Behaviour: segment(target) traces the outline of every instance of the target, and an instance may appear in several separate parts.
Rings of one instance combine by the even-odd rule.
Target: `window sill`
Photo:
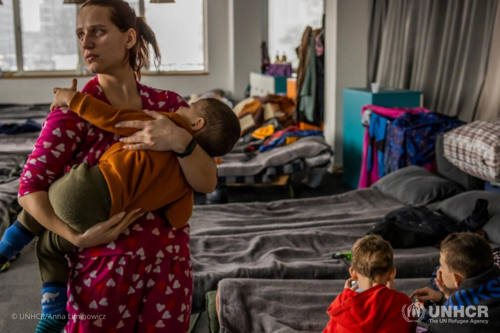
[[[42,73],[26,74],[26,73],[21,75],[7,72],[4,72],[2,76],[0,76],[0,80],[5,79],[24,79],[57,78],[73,78],[92,77],[96,76],[92,74],[84,74],[86,75],[78,74],[69,74],[65,73],[57,74],[40,74]],[[188,76],[207,75],[210,73],[207,71],[171,71],[169,72],[163,72],[157,73],[155,72],[141,73],[142,77],[168,76]]]

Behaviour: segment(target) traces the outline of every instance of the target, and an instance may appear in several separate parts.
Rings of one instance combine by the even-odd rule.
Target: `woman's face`
[[[86,65],[90,72],[95,73],[110,74],[128,67],[128,61],[123,61],[131,44],[129,38],[131,34],[127,32],[123,33],[110,21],[110,9],[105,7],[93,6],[86,6],[80,10],[77,19],[77,25],[76,34],[79,41],[79,49]]]

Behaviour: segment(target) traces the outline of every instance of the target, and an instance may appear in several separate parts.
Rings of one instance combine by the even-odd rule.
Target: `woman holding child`
[[[119,214],[81,234],[76,232],[58,219],[48,199],[47,191],[51,183],[58,178],[72,166],[86,163],[90,166],[96,165],[100,156],[119,138],[84,121],[72,112],[57,108],[48,117],[21,178],[20,203],[32,216],[48,228],[41,237],[50,237],[55,232],[75,245],[86,249],[69,254],[71,268],[67,296],[67,309],[70,316],[66,332],[187,332],[189,324],[192,288],[192,270],[189,251],[189,225],[178,229],[172,228],[162,216],[153,212],[142,215],[140,210]],[[127,108],[174,112],[180,107],[187,105],[180,96],[172,92],[150,88],[139,83],[141,67],[147,64],[149,45],[153,48],[159,61],[159,50],[154,34],[142,18],[138,18],[128,4],[121,0],[88,0],[78,14],[76,32],[81,53],[89,70],[98,75],[82,89],[82,93],[91,95],[117,108]],[[148,149],[183,153],[193,138],[188,132],[176,126],[166,117],[147,112],[154,120],[148,122],[130,121],[119,125],[143,129],[133,135],[120,141],[130,143],[129,149]],[[212,192],[216,183],[216,167],[214,161],[197,145],[190,155],[179,160],[184,176],[193,189],[200,192]],[[61,322],[47,322],[40,325],[47,332]],[[66,286],[43,286],[52,291],[66,291]],[[60,301],[66,304],[64,297]]]

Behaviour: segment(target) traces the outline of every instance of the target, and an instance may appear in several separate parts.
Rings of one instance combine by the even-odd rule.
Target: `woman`
[[[192,270],[189,258],[189,226],[179,229],[173,229],[163,217],[152,212],[141,217],[129,227],[141,212],[130,212],[125,216],[116,216],[80,234],[65,225],[54,213],[47,196],[47,190],[51,182],[71,166],[87,162],[91,167],[96,164],[100,155],[118,139],[111,133],[102,131],[69,112],[57,109],[49,115],[29,161],[29,175],[26,169],[21,177],[24,187],[19,202],[29,213],[49,230],[41,237],[51,237],[51,230],[78,246],[88,248],[70,255],[71,272],[68,293],[68,311],[71,319],[66,327],[66,332],[184,332],[188,330],[192,287]],[[118,108],[130,108],[172,112],[186,103],[177,94],[144,86],[135,80],[140,78],[140,68],[148,63],[148,46],[152,47],[159,62],[158,46],[153,33],[143,19],[137,18],[127,3],[121,0],[88,0],[78,14],[76,32],[81,53],[89,70],[98,75],[81,90]],[[122,141],[131,142],[130,149],[174,150],[179,153],[184,152],[192,138],[188,132],[176,126],[168,118],[149,112],[155,120],[142,123],[129,122],[121,125],[143,129]],[[197,191],[212,192],[216,183],[216,167],[214,162],[198,145],[189,156],[178,159],[188,183]]]

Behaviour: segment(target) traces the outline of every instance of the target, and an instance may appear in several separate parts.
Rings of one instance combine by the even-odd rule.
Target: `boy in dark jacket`
[[[454,333],[479,332],[500,332],[500,269],[494,265],[493,251],[487,241],[481,236],[471,233],[455,233],[448,236],[441,244],[440,262],[441,266],[437,273],[436,283],[441,292],[435,290],[428,287],[415,290],[411,296],[416,296],[419,301],[424,302],[429,301],[435,303],[429,310],[431,329],[433,333],[449,332]]]
[[[412,306],[412,302],[407,295],[389,288],[396,275],[396,270],[393,263],[393,250],[390,244],[377,235],[369,235],[357,240],[352,249],[352,265],[349,270],[351,277],[346,283],[344,291],[340,294],[330,306],[327,311],[330,316],[330,321],[322,333],[345,333],[349,332],[360,333],[391,333],[395,332],[402,333],[414,332],[415,324],[411,322],[413,318],[404,319],[402,311]],[[351,287],[352,280],[358,281],[355,286]]]

